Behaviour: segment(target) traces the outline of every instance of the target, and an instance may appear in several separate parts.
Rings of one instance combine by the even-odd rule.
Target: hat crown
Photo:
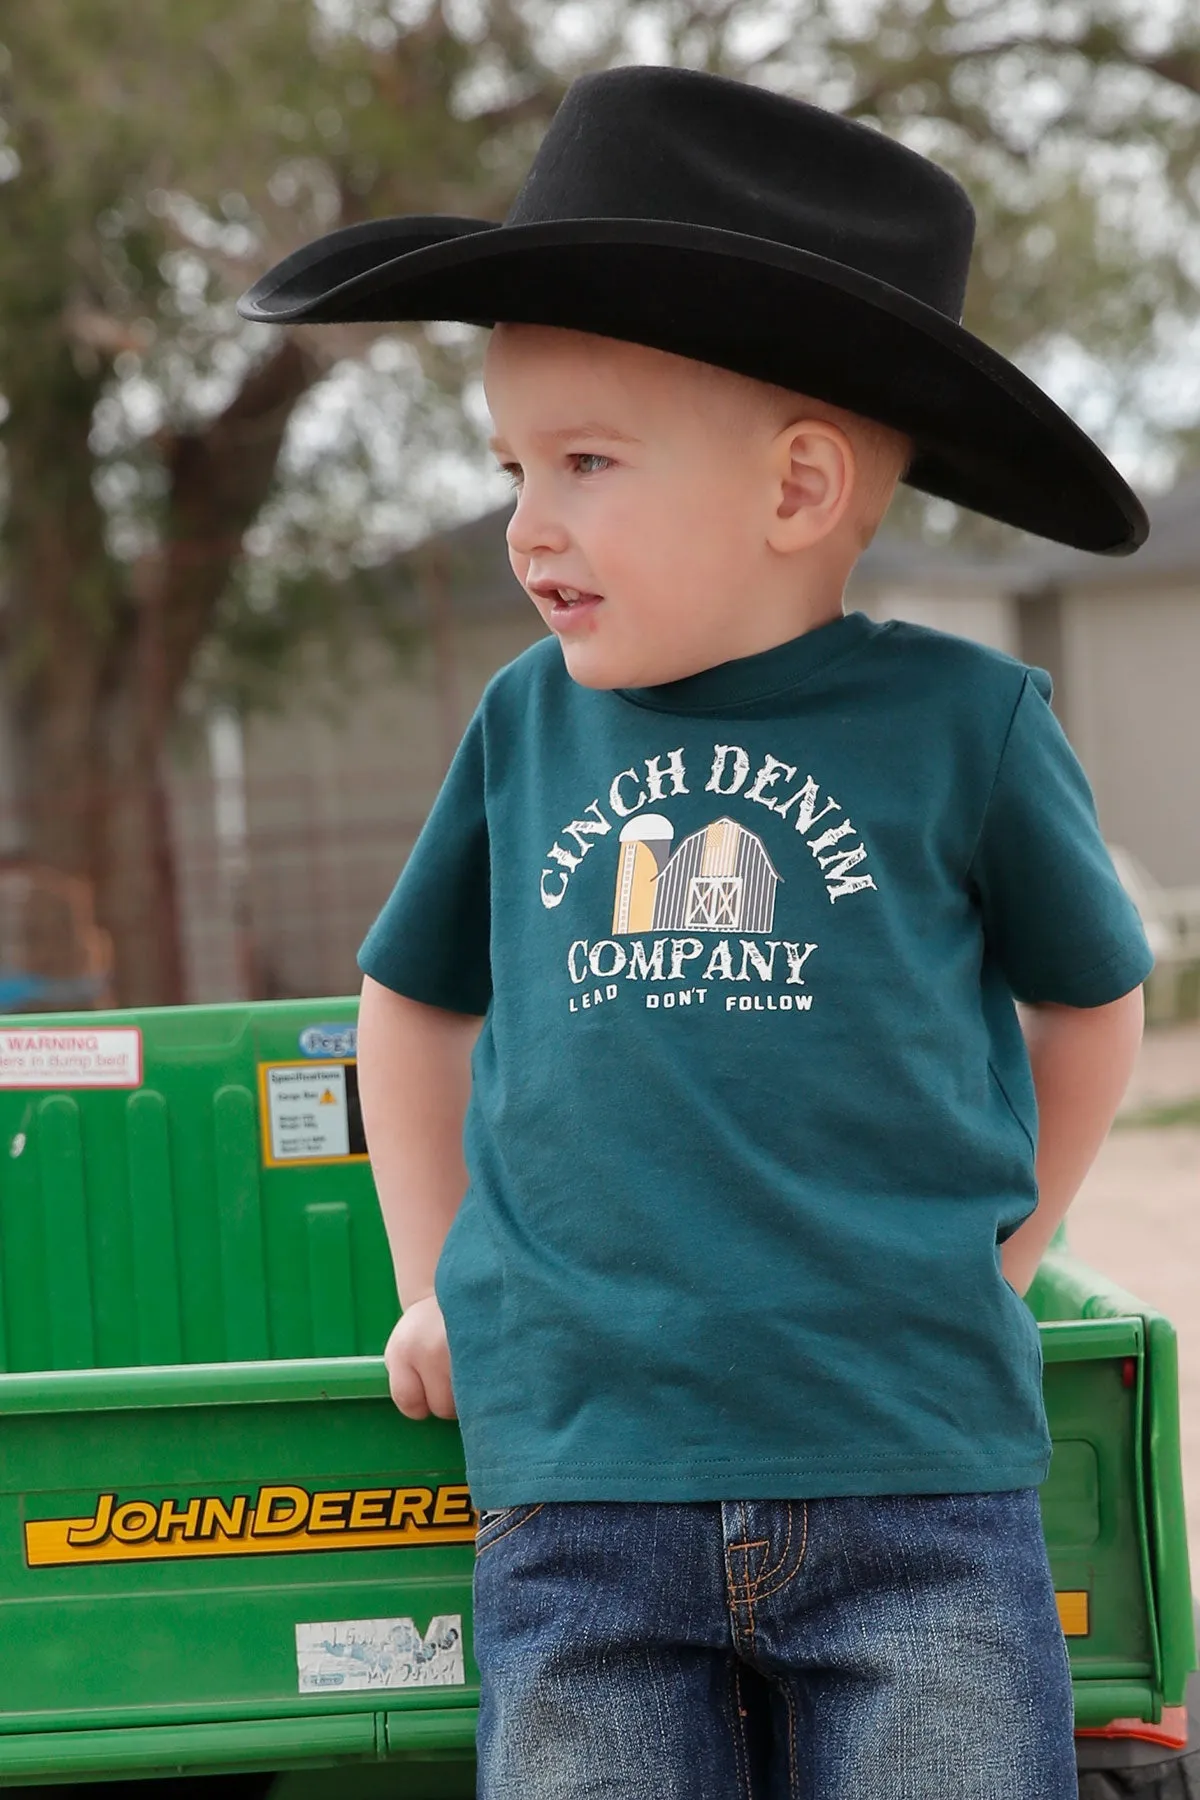
[[[735,80],[686,70],[635,65],[579,78],[571,85],[550,125],[505,223],[513,227],[573,219],[640,219],[682,223],[748,235],[829,258],[908,294],[960,322],[976,219],[968,194],[947,171],[876,129],[819,107]]]

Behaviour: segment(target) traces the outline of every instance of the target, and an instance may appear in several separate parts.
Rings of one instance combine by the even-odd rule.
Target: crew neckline
[[[645,687],[616,689],[618,696],[632,703],[653,710],[680,713],[714,711],[761,701],[798,688],[818,672],[861,646],[882,627],[859,609],[842,614],[776,646],[711,667],[669,682]]]

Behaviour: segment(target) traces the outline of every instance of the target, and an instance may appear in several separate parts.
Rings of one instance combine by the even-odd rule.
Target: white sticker
[[[349,1128],[345,1072],[343,1064],[312,1065],[302,1067],[268,1066],[266,1071],[271,1155],[272,1161],[309,1160],[346,1157],[349,1153]]]
[[[411,1617],[296,1624],[295,1635],[300,1693],[456,1685],[465,1685],[461,1614],[434,1616],[423,1637]]]
[[[357,1053],[357,1029],[354,1023],[316,1024],[305,1027],[298,1035],[298,1047],[305,1056],[316,1058],[355,1058]]]
[[[142,1080],[142,1035],[140,1029],[129,1027],[62,1027],[58,1028],[0,1029],[0,1089],[29,1088],[49,1089],[118,1088],[140,1087]]]

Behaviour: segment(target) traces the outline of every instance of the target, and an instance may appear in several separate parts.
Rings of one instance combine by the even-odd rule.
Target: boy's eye
[[[612,459],[599,453],[569,453],[567,460],[580,475],[592,475],[612,465]],[[520,464],[513,462],[506,462],[499,465],[500,471],[507,477],[514,489],[519,490],[522,484],[523,474]]]

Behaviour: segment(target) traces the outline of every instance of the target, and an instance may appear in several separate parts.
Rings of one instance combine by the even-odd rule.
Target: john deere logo
[[[291,1484],[262,1485],[252,1494],[149,1498],[105,1492],[98,1495],[89,1515],[28,1521],[25,1526],[25,1560],[30,1567],[223,1556],[381,1548],[474,1541],[477,1520],[466,1486],[310,1490]]]

